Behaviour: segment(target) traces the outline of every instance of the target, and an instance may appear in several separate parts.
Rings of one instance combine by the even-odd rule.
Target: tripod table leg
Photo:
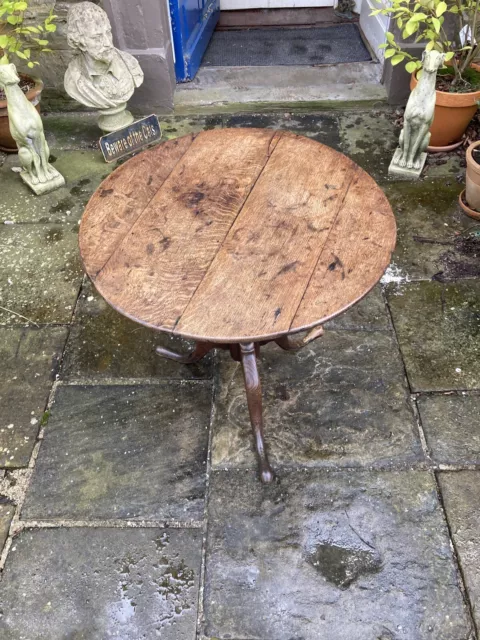
[[[241,361],[243,369],[247,400],[251,423],[255,439],[255,443],[259,461],[259,469],[262,482],[269,483],[273,480],[273,472],[269,463],[265,447],[263,432],[262,397],[261,386],[258,373],[254,343],[240,344]]]
[[[215,343],[205,342],[197,342],[193,351],[189,354],[184,355],[159,346],[156,349],[156,353],[161,356],[185,364],[191,364],[195,363],[201,359],[210,351],[215,347]]]

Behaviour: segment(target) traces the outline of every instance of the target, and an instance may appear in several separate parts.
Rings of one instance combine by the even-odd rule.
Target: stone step
[[[177,85],[174,102],[176,114],[251,111],[263,111],[275,109],[332,109],[371,105],[375,103],[385,102],[387,97],[386,89],[381,83],[382,68],[377,62],[363,62],[317,66],[221,67],[201,68],[193,81]]]

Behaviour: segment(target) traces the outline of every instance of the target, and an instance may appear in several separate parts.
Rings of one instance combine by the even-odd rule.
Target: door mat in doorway
[[[215,31],[205,54],[202,65],[223,67],[236,66],[315,65],[366,61],[371,60],[370,54],[362,40],[358,26],[354,24],[340,24],[327,27],[313,28],[266,28],[219,31]]]

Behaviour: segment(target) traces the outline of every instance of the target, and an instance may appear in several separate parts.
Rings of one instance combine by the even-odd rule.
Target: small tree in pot
[[[33,70],[39,64],[35,57],[36,53],[52,51],[48,48],[48,38],[50,34],[56,31],[55,19],[58,17],[52,12],[36,24],[31,24],[27,19],[28,3],[24,0],[0,0],[0,64],[21,63]],[[0,89],[0,150],[8,152],[17,152],[16,143],[10,135],[5,96]],[[27,97],[38,109],[43,85],[42,81],[38,78],[20,73],[22,82],[21,86]]]
[[[431,129],[431,146],[442,147],[455,143],[460,139],[474,114],[480,97],[480,66],[474,63],[480,54],[480,46],[477,36],[480,29],[480,0],[419,0],[415,2],[408,0],[391,0],[390,5],[376,10],[371,13],[390,15],[395,22],[404,39],[415,36],[415,42],[426,42],[426,51],[436,50],[445,54],[446,67],[438,72],[435,117]],[[421,72],[422,62],[403,49],[396,41],[394,34],[389,31],[386,35],[386,43],[380,46],[385,49],[385,58],[390,60],[393,66],[406,61],[405,68],[412,75],[411,88],[417,84],[417,73]],[[450,13],[453,17],[455,35],[450,39],[445,28],[445,19]]]

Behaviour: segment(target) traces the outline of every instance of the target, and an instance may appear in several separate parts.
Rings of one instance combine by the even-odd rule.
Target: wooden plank
[[[206,275],[176,326],[176,332],[189,336],[207,335],[219,341],[233,341],[274,334],[288,330],[356,169],[356,165],[343,155],[308,138],[285,133],[279,142],[269,161]]]
[[[265,129],[230,129],[203,132],[199,134],[153,199],[98,275],[95,284],[100,293],[114,306],[147,325],[172,330],[204,276],[268,159],[281,134]]]
[[[372,178],[359,167],[320,257],[318,263],[291,325],[292,330],[304,327],[321,320],[326,320],[351,306],[368,292],[383,274],[390,261],[391,255],[395,245],[396,225],[394,216],[387,198]]]
[[[102,268],[176,165],[192,143],[194,136],[190,135],[161,144],[134,157],[122,165],[106,178],[95,192],[87,205],[81,221],[79,235],[80,251],[86,272],[93,280]]]

